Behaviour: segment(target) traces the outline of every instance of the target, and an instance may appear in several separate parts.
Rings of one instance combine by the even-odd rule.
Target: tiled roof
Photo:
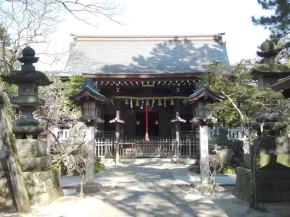
[[[221,94],[213,91],[208,88],[202,88],[200,89],[188,97],[187,101],[191,102],[192,103],[199,101],[202,98],[204,98],[209,101],[218,102],[223,101],[225,99],[224,95]]]
[[[197,72],[201,72],[205,71],[204,66],[214,61],[219,62],[226,67],[230,65],[227,55],[225,44],[217,36],[211,35],[209,36],[182,36],[178,37],[172,36],[86,36],[75,36],[74,41],[71,45],[70,54],[64,71],[61,75],[76,75],[84,73],[102,74],[105,73],[156,73]]]

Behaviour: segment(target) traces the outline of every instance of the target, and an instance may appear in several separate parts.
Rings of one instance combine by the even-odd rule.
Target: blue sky
[[[270,13],[262,10],[256,0],[115,0],[114,3],[119,5],[120,13],[115,18],[120,24],[113,22],[106,18],[101,16],[93,21],[98,27],[97,28],[90,26],[68,17],[65,22],[61,25],[51,39],[51,49],[56,50],[67,50],[72,38],[70,34],[87,35],[185,35],[226,33],[223,39],[226,41],[228,54],[230,61],[233,64],[244,58],[256,58],[257,47],[268,37],[269,32],[262,27],[253,25],[251,21],[251,15],[259,16]],[[63,67],[63,64],[58,64],[57,68]]]

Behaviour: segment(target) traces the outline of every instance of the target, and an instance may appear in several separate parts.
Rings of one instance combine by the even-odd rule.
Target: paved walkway
[[[107,169],[95,176],[95,181],[102,184],[102,190],[96,193],[88,195],[84,198],[80,198],[75,191],[75,186],[80,183],[80,177],[62,177],[61,182],[66,196],[61,197],[49,204],[42,206],[35,206],[30,214],[8,213],[4,213],[0,211],[0,216],[7,217],[101,217],[150,216],[163,216],[169,217],[173,216],[184,217],[246,217],[284,217],[289,216],[289,203],[276,205],[270,208],[268,213],[264,213],[253,211],[248,209],[248,204],[235,198],[232,194],[232,186],[227,186],[216,193],[214,197],[206,197],[192,185],[192,181],[196,181],[199,176],[193,173],[189,173],[185,165],[178,165],[168,162],[140,161],[132,165],[116,165],[106,166]],[[221,181],[227,180],[227,185],[230,179],[225,176]]]
[[[186,217],[203,216],[218,216],[220,217],[227,216],[223,211],[210,200],[193,189],[188,187],[191,183],[187,182],[184,177],[188,174],[185,166],[162,162],[158,163],[145,162],[138,165],[123,165],[113,166],[107,169],[102,173],[96,175],[96,182],[101,183],[104,189],[95,196],[104,202],[98,211],[101,216],[150,216],[182,216]],[[61,180],[63,186],[67,187],[76,185],[80,180],[75,177],[63,177]],[[65,194],[75,194],[68,189]],[[213,215],[208,215],[212,213]]]

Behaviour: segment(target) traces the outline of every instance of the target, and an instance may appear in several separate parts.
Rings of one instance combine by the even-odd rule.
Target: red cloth
[[[146,120],[145,118],[146,122],[145,129],[146,129],[145,136],[145,141],[149,141],[149,105],[146,104],[145,110]]]

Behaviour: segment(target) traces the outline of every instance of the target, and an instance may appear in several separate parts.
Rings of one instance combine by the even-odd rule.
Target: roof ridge
[[[215,34],[199,34],[193,35],[189,34],[189,35],[184,34],[178,35],[81,35],[71,34],[71,36],[73,36],[74,41],[93,40],[103,40],[101,39],[110,40],[108,39],[115,40],[120,40],[129,39],[133,40],[160,39],[168,40],[169,39],[191,39],[210,40],[217,40],[217,39],[221,40],[222,35],[224,35],[224,33],[219,33]]]

